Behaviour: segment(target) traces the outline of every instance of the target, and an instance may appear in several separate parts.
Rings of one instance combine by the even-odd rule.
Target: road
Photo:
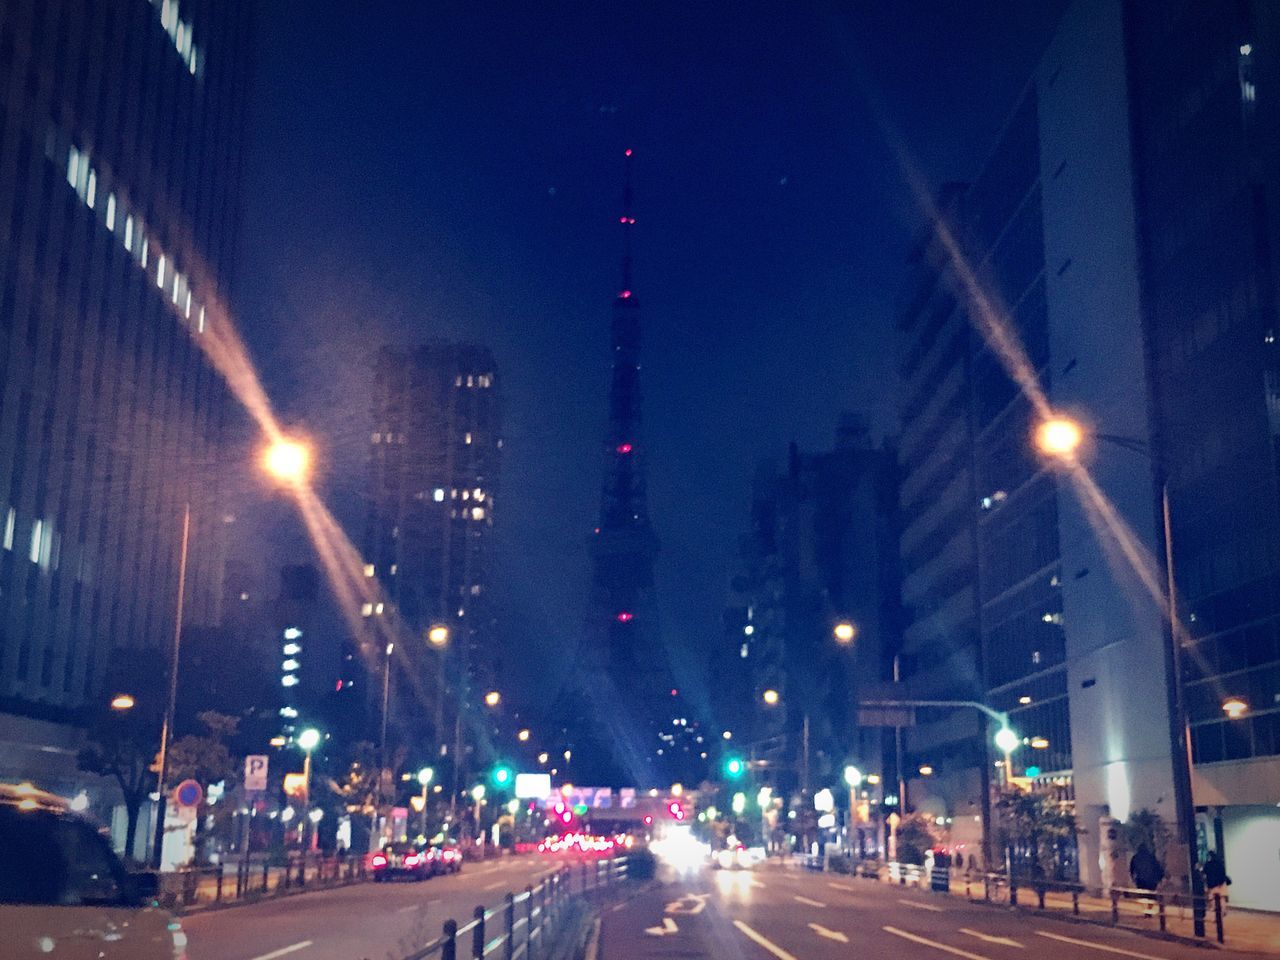
[[[1205,949],[1094,925],[1047,918],[912,889],[772,863],[751,872],[695,870],[681,874],[660,870],[658,880],[642,894],[605,910],[599,941],[597,960],[847,960],[852,956],[901,960],[1019,960],[1204,960]],[[1255,955],[1223,950],[1213,954],[1225,960]]]
[[[497,906],[507,891],[518,892],[555,870],[560,864],[540,857],[522,857],[467,864],[459,875],[435,877],[423,882],[366,883],[329,890],[309,892],[255,904],[193,914],[183,918],[190,960],[384,960],[401,956],[439,935],[443,921],[451,916],[461,923],[470,918],[476,905]]]

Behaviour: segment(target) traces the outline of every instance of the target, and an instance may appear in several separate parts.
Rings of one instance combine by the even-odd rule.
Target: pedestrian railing
[[[1091,892],[1083,884],[999,873],[951,870],[891,862],[882,864],[870,861],[859,865],[855,874],[896,884],[914,886],[939,892],[961,893],[969,900],[1008,905],[1012,907],[1068,914],[1084,920],[1195,938],[1215,937],[1218,943],[1225,943],[1225,905],[1221,896],[1214,894],[1197,897],[1185,893],[1118,887]]]
[[[535,956],[550,957],[550,945],[563,921],[572,914],[571,907],[620,883],[628,874],[628,858],[618,857],[564,866],[536,885],[526,886],[523,891],[506,893],[498,907],[476,906],[470,919],[463,923],[453,918],[444,921],[441,935],[409,955],[403,960],[456,960],[463,958],[482,960],[496,953],[505,960],[532,960]]]
[[[174,908],[187,910],[279,896],[309,888],[325,888],[363,881],[367,875],[365,855],[355,854],[323,856],[316,854],[295,854],[283,862],[273,863],[269,860],[223,862],[215,865],[183,869],[162,876],[164,892],[161,901]]]

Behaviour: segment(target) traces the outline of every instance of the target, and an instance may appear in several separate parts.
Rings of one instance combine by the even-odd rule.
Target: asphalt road
[[[605,910],[599,939],[597,960],[847,960],[851,957],[903,960],[1019,960],[1122,960],[1205,960],[1205,949],[1098,926],[1048,918],[862,879],[771,864],[747,872],[698,870],[680,874],[660,869],[658,881],[634,898]],[[1212,956],[1231,960],[1255,955],[1222,950]]]
[[[442,922],[451,917],[462,923],[469,919],[476,905],[499,906],[506,892],[518,892],[555,870],[559,862],[533,856],[466,864],[461,874],[435,877],[423,882],[366,883],[337,889],[309,892],[256,904],[194,914],[183,918],[190,960],[376,960],[402,957],[440,934]]]

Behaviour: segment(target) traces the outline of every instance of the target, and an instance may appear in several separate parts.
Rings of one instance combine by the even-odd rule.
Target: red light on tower
[[[621,623],[625,623],[629,622],[634,618],[634,614],[629,611],[620,611],[616,616],[616,620]]]
[[[631,148],[627,148],[625,151],[624,155],[627,157],[631,157],[633,152]]]
[[[620,291],[619,296],[622,299],[629,299],[632,295],[632,293],[629,289]]]
[[[616,448],[616,452],[619,454],[624,455],[632,453],[634,448],[632,444],[628,442],[620,443]]]

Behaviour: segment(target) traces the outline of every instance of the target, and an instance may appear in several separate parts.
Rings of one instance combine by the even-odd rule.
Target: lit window
[[[133,244],[134,222],[132,216],[126,215],[124,235],[124,245],[126,250],[132,252]]]
[[[482,589],[481,585],[476,584],[471,586],[469,591],[472,596],[477,596],[481,594]]]
[[[467,387],[474,387],[474,379],[472,375],[467,375],[466,379],[466,383]]]
[[[89,208],[94,208],[96,199],[96,173],[92,168],[89,170],[85,200]]]
[[[391,576],[396,576],[398,568],[398,564],[390,564],[389,572]]]
[[[44,521],[40,519],[36,519],[33,524],[30,545],[29,555],[31,563],[39,563],[41,558],[41,546],[43,537]]]
[[[472,436],[471,432],[466,432],[464,438],[464,443],[469,446],[472,442]]]
[[[485,509],[482,507],[473,507],[471,513],[473,520],[477,521],[484,520],[485,516]]]
[[[744,634],[748,636],[753,635],[754,631],[754,626],[749,623],[744,627]]]
[[[442,488],[435,488],[433,491],[433,500],[438,503],[445,501],[445,490]]]
[[[79,167],[81,160],[81,156],[78,150],[74,146],[69,150],[68,157],[67,178],[69,186],[74,189],[78,187],[79,171]]]
[[[240,601],[249,601],[249,594],[246,592],[242,592],[240,595]]]
[[[367,602],[362,605],[361,612],[363,617],[370,617],[373,613],[373,604]]]
[[[145,269],[148,263],[149,245],[148,239],[144,236],[141,223],[138,228],[140,247],[140,264]]]
[[[185,296],[185,303],[184,314],[186,319],[190,319],[192,311],[192,295],[189,289],[188,289]]]
[[[199,311],[198,332],[203,333],[205,329],[205,309],[202,305]]]
[[[748,644],[743,643],[740,648],[740,657],[744,659],[748,657]]]
[[[107,204],[105,218],[105,225],[109,231],[114,232],[116,215],[116,198],[113,193],[109,193],[107,200]]]
[[[283,646],[282,651],[285,656],[294,656],[300,653],[302,649],[301,645],[296,643],[288,643]]]
[[[372,435],[372,443],[377,444],[381,442],[381,432],[374,432]]]
[[[157,260],[157,287],[163,289],[165,285],[165,275],[166,259],[162,253]]]
[[[462,499],[465,501],[470,499],[470,490],[462,490]]]
[[[373,578],[375,575],[375,565],[370,563],[366,563],[363,568],[364,576],[367,578]]]
[[[485,499],[485,495],[482,489],[476,488],[473,492],[473,498],[478,501],[482,501]]]
[[[282,686],[287,687],[292,687],[298,684],[299,678],[293,674],[289,674],[282,677],[281,682]]]
[[[289,706],[284,706],[279,711],[279,715],[284,718],[289,719],[296,719],[299,715],[296,708]]]
[[[13,547],[14,535],[16,520],[16,510],[11,506],[7,511],[3,533],[3,549],[7,551],[11,551]]]
[[[300,669],[300,662],[291,658],[284,661],[281,666],[281,669],[285,671],[294,671]]]
[[[381,616],[384,611],[384,605],[381,601],[374,606],[374,614]]]
[[[283,636],[285,640],[296,640],[302,637],[302,631],[298,628],[290,626],[284,629]]]

